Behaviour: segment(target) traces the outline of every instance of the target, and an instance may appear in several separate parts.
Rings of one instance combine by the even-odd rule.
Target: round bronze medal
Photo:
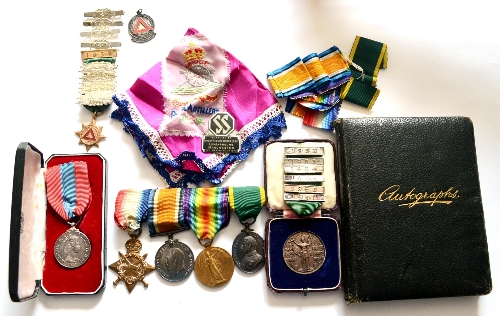
[[[234,239],[232,247],[232,254],[235,265],[242,271],[246,273],[254,273],[259,271],[264,265],[264,242],[261,236],[251,231],[247,232],[243,231]]]
[[[83,265],[87,261],[90,256],[91,250],[91,246],[90,241],[86,235],[74,227],[72,227],[64,233],[56,240],[54,248],[54,254],[58,263],[67,268],[77,268]]]
[[[310,274],[315,272],[320,269],[324,262],[325,261],[326,253],[325,247],[321,239],[316,235],[310,232],[301,231],[293,234],[286,240],[283,249],[283,257],[287,266],[293,271],[299,274]]]
[[[234,264],[231,255],[225,250],[221,248],[209,246],[202,251],[196,258],[194,268],[195,274],[199,281],[206,286],[211,287],[218,287],[227,283],[232,277],[234,270]]]
[[[194,256],[190,248],[185,244],[176,240],[170,240],[166,241],[158,250],[155,257],[155,269],[162,278],[168,281],[175,282],[183,280],[190,275],[194,267]]]

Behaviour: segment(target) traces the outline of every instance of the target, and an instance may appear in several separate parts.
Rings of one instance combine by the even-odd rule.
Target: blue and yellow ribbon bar
[[[278,98],[293,96],[300,94],[314,87],[315,83],[302,60],[298,57],[280,68],[268,73],[267,77]]]

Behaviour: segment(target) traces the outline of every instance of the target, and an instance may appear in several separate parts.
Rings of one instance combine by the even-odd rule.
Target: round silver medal
[[[176,240],[168,239],[158,250],[155,257],[155,269],[162,278],[168,281],[175,282],[181,281],[190,275],[194,267],[194,256],[190,248],[185,244]]]
[[[91,243],[87,236],[74,227],[72,227],[64,233],[56,240],[54,248],[54,254],[58,263],[67,268],[77,268],[81,266],[89,259],[91,251]]]
[[[235,265],[242,271],[246,273],[254,273],[259,271],[265,264],[264,255],[264,241],[262,237],[252,231],[243,231],[234,239],[232,247],[232,255]]]
[[[128,29],[129,34],[133,42],[142,43],[148,42],[153,39],[156,35],[155,31],[154,33],[155,24],[152,18],[148,15],[142,14],[142,10],[138,10],[136,15],[129,20]]]
[[[299,274],[310,274],[316,272],[324,263],[326,255],[326,250],[323,241],[314,233],[303,231],[299,231],[288,237],[283,247],[283,257],[287,266],[293,271]]]

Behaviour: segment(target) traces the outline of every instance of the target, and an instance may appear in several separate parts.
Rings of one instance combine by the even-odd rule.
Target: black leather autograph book
[[[468,117],[369,118],[345,118],[337,120],[335,124],[339,151],[342,248],[342,274],[345,298],[348,303],[387,300],[478,295],[488,294],[492,288],[489,259],[475,148],[473,125]]]

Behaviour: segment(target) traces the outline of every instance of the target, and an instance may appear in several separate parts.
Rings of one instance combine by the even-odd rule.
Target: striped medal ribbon
[[[156,189],[149,200],[148,209],[148,221],[150,237],[165,235],[169,237],[158,250],[155,257],[155,268],[159,275],[164,279],[171,282],[177,282],[183,280],[189,276],[194,268],[194,256],[192,250],[185,244],[173,238],[173,234],[182,231],[189,229],[186,223],[184,215],[184,205],[189,199],[185,189]]]
[[[91,244],[89,238],[76,227],[81,221],[84,213],[88,210],[92,198],[87,166],[85,162],[79,161],[75,161],[54,166],[47,169],[45,173],[45,179],[47,191],[47,199],[49,204],[59,216],[67,222],[71,227],[56,240],[54,247],[54,254],[58,263],[64,267],[72,269],[80,267],[89,259],[91,251]]]
[[[235,212],[239,220],[245,227],[236,237],[233,242],[232,249],[232,255],[235,265],[242,271],[246,273],[256,273],[265,265],[264,256],[264,241],[262,237],[249,228],[256,220],[260,212],[266,201],[264,188],[259,186],[245,186],[243,187],[229,187],[229,201],[230,209]]]
[[[222,248],[212,246],[213,239],[220,230],[228,225],[230,219],[229,212],[228,187],[215,187],[211,188],[188,188],[184,190],[185,214],[186,222],[198,238],[200,244],[206,248],[199,253],[195,261],[194,269],[197,279],[204,285],[210,287],[220,287],[227,283],[232,277],[234,270],[234,263],[230,254]]]
[[[332,129],[332,123],[338,116],[341,105],[340,93],[342,88],[352,77],[351,71],[345,57],[337,46],[333,46],[320,53],[312,53],[303,58],[298,57],[285,65],[273,71],[267,73],[267,79],[274,90],[278,98],[287,98],[285,111],[303,119],[303,124],[324,129]]]

